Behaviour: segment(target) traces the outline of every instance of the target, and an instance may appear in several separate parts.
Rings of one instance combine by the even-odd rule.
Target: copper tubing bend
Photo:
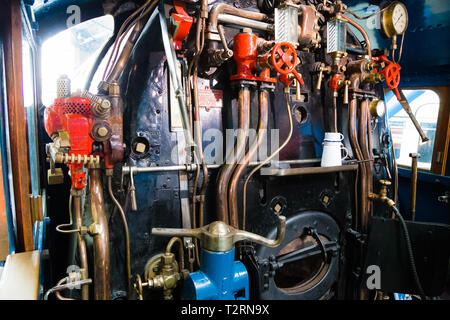
[[[367,171],[364,162],[360,162],[359,166],[360,170],[359,193],[360,194],[359,213],[360,229],[363,233],[366,230],[367,226],[368,217],[367,216],[368,195],[367,184]],[[358,161],[363,161],[363,156],[362,151],[360,145],[358,141],[356,123],[358,102],[357,97],[353,96],[349,104],[349,139],[355,156]],[[356,89],[359,87],[360,80],[359,79],[359,74],[353,74],[351,77],[351,88]]]
[[[238,201],[237,197],[238,185],[239,180],[243,174],[249,163],[256,153],[262,144],[266,135],[268,121],[269,99],[269,92],[266,88],[259,91],[259,116],[257,133],[255,141],[253,142],[243,160],[237,164],[229,185],[229,200],[228,204],[229,210],[230,225],[237,229],[239,228],[238,209]]]
[[[370,151],[371,147],[369,145],[369,136],[371,133],[368,118],[369,120],[369,100],[367,99],[361,102],[360,110],[359,125],[359,139],[364,161],[364,165],[366,169],[367,179],[366,178],[367,190],[368,194],[372,193],[372,187],[373,181],[371,160]],[[367,200],[367,208],[366,208],[368,216],[371,211],[372,202]]]
[[[236,145],[233,151],[227,156],[225,165],[223,165],[218,178],[216,193],[217,205],[218,219],[228,224],[229,223],[228,210],[228,185],[236,164],[243,158],[245,152],[246,144],[249,132],[250,89],[246,86],[244,86],[239,89],[238,100],[238,128]]]
[[[369,56],[369,60],[373,59],[372,58],[371,46],[371,42],[369,37],[367,33],[364,29],[363,27],[362,27],[357,23],[353,20],[347,16],[343,15],[341,15],[342,20],[346,21],[347,22],[356,28],[362,35],[363,36],[366,43],[367,51],[367,55]]]
[[[89,170],[89,180],[91,213],[93,224],[90,228],[93,233],[94,261],[94,296],[95,300],[110,300],[110,255],[109,238],[108,223],[104,203],[102,182],[101,169],[90,167]],[[96,227],[93,231],[91,227]]]
[[[134,46],[139,37],[144,26],[144,22],[140,20],[136,24],[127,40],[125,44],[118,60],[113,69],[107,77],[106,82],[110,83],[114,81],[117,81],[125,66],[128,61]]]
[[[77,232],[78,247],[80,259],[80,264],[83,271],[82,280],[89,278],[88,277],[88,264],[86,244],[84,236]],[[80,230],[83,224],[81,212],[81,195],[73,195],[73,209],[75,217],[76,228]],[[82,300],[89,300],[89,286],[90,285],[86,284],[82,286]]]
[[[239,9],[224,3],[220,3],[213,6],[210,12],[209,17],[209,21],[207,31],[207,40],[214,40],[210,44],[217,44],[219,40],[215,41],[213,34],[216,34],[218,37],[218,30],[219,14],[228,14],[240,17],[258,21],[268,21],[271,19],[267,15],[262,13],[245,10]]]

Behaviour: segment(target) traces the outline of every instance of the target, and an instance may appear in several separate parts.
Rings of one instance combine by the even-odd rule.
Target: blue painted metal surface
[[[184,298],[188,300],[249,300],[249,282],[247,270],[243,264],[238,261],[234,261],[235,249],[224,252],[213,252],[202,250],[201,263],[201,270],[190,274],[185,280],[184,287]]]
[[[450,191],[450,177],[443,176],[419,171],[418,174],[417,195],[416,206],[416,221],[437,223],[450,224],[450,212],[449,208],[450,204],[438,201],[438,196],[444,195],[446,191]],[[398,198],[401,214],[408,219],[410,218],[409,206],[410,202],[410,184],[411,170],[407,169],[399,168],[399,191]]]

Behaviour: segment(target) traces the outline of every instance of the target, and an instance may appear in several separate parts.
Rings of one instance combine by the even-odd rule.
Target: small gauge
[[[385,113],[385,105],[383,100],[380,100],[376,99],[371,102],[369,107],[371,115],[374,117],[383,117]]]
[[[382,12],[381,21],[382,30],[385,35],[389,38],[399,35],[405,32],[407,28],[408,24],[408,14],[406,6],[402,3],[397,1],[393,1],[395,2],[390,3],[388,8]]]

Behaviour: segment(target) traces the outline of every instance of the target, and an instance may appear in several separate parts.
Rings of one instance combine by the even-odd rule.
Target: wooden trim
[[[438,117],[433,154],[431,168],[432,173],[441,175],[445,175],[445,171],[448,153],[450,138],[450,88],[449,86],[441,86],[439,87],[429,88],[433,90],[440,96],[440,107]]]
[[[30,183],[27,135],[27,129],[25,111],[23,104],[22,61],[22,36],[21,32],[22,24],[20,1],[14,0],[3,1],[0,6],[2,31],[4,35],[5,69],[9,127],[11,162],[12,175],[15,205],[17,236],[16,249],[18,252],[23,251],[33,251],[32,227],[30,207]]]

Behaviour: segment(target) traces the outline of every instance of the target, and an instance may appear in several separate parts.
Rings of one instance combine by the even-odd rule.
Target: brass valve
[[[323,78],[323,73],[326,72],[327,74],[331,73],[331,68],[330,66],[326,66],[322,63],[317,70],[319,71],[319,74],[316,86],[316,90],[321,90],[321,86]]]
[[[387,187],[391,185],[391,182],[387,180],[379,180],[380,185],[381,183],[381,187],[379,193],[379,194],[370,193],[369,195],[369,199],[375,200],[379,200],[386,203],[389,207],[391,207],[395,206],[395,202],[391,199],[387,197]]]
[[[349,86],[351,82],[349,80],[345,80],[344,83],[344,93],[343,102],[344,104],[348,104],[349,102],[349,98],[348,100],[349,94]]]
[[[280,245],[284,239],[285,235],[286,220],[285,216],[278,216],[277,231],[277,235],[275,239],[268,239],[259,235],[245,231],[236,229],[220,221],[216,221],[208,225],[195,229],[156,228],[152,229],[152,235],[168,236],[195,237],[200,240],[201,245],[204,250],[219,252],[229,251],[233,249],[235,242],[243,240],[250,240],[256,243],[269,247],[276,247]]]
[[[137,275],[135,280],[134,287],[141,301],[143,298],[142,294],[143,290],[143,287],[147,287],[151,289],[163,289],[164,300],[172,300],[173,298],[172,291],[176,288],[179,281],[185,278],[189,274],[188,270],[179,270],[178,265],[176,262],[174,254],[166,252],[167,253],[162,254],[160,258],[154,261],[156,263],[153,265],[160,265],[160,270],[158,274],[153,274],[148,278],[146,282],[142,282],[141,276]]]

